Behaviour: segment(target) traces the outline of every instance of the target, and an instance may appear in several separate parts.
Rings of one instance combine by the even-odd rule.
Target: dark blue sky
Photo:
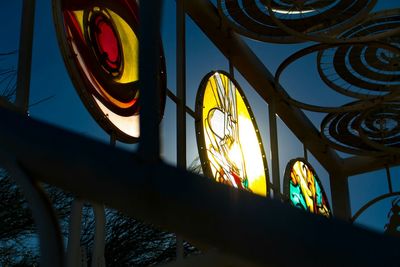
[[[95,138],[107,143],[109,138],[91,117],[82,104],[73,87],[63,62],[57,43],[51,10],[51,0],[36,0],[37,7],[36,12],[31,83],[31,104],[50,96],[54,96],[50,100],[38,105],[33,106],[30,110],[31,116]],[[188,17],[187,22],[187,104],[194,109],[196,91],[203,76],[212,70],[228,70],[228,61]],[[316,80],[317,73],[306,72],[307,80],[304,79],[304,70],[309,71],[310,65],[306,62],[289,71],[283,78],[282,82],[289,92],[308,101],[327,99],[332,99],[328,90],[320,90],[320,86]],[[349,178],[352,211],[354,212],[370,199],[388,191],[385,170],[379,171]],[[0,52],[18,49],[21,0],[14,1],[3,1],[0,5],[0,37]],[[175,0],[165,0],[162,33],[167,65],[168,87],[175,92]],[[273,74],[281,62],[292,53],[305,45],[278,45],[259,42],[246,39],[246,41]],[[236,77],[250,102],[262,135],[269,166],[271,166],[269,148],[268,108],[238,72]],[[175,106],[168,98],[164,118],[161,126],[163,133],[163,149],[162,156],[167,162],[175,163],[176,152],[175,147]],[[290,159],[303,156],[303,149],[302,145],[287,128],[283,123],[279,121],[279,145],[281,178],[287,163]],[[360,217],[359,222],[377,230],[382,230],[390,207],[390,200],[377,204]],[[187,144],[189,165],[197,156],[197,148],[194,131],[194,122],[189,116],[187,122],[188,131]],[[310,154],[310,163],[315,167],[329,198],[330,192],[328,174]],[[375,10],[381,10],[386,8],[400,6],[399,2],[394,0],[380,0]],[[394,190],[400,190],[400,167],[391,169]],[[322,114],[308,113],[318,129]],[[135,149],[135,145],[117,144],[127,149]],[[16,64],[16,58],[7,64]],[[340,98],[333,98],[340,102]]]

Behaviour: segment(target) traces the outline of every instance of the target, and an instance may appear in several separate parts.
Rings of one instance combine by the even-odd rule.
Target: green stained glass
[[[289,162],[285,174],[285,194],[288,201],[294,206],[309,211],[309,212],[322,215],[326,217],[331,217],[331,213],[327,198],[319,180],[314,170],[309,163],[302,159],[296,159]]]

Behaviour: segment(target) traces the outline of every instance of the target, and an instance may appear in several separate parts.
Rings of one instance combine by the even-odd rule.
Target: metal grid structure
[[[142,86],[148,89],[141,92],[141,139],[137,153],[128,153],[26,117],[31,53],[34,0],[25,0],[21,36],[28,39],[21,43],[16,108],[4,106],[1,110],[0,141],[2,163],[10,172],[25,192],[39,230],[41,251],[41,266],[63,266],[65,262],[62,242],[56,220],[46,197],[38,185],[39,180],[59,187],[96,203],[106,204],[129,215],[177,233],[180,237],[190,241],[204,251],[203,255],[182,260],[183,250],[178,248],[179,261],[168,264],[172,266],[289,266],[300,263],[312,266],[341,266],[345,265],[382,266],[396,266],[400,246],[397,239],[373,233],[337,219],[328,220],[284,205],[278,200],[268,199],[221,185],[186,171],[186,151],[185,142],[179,142],[177,149],[178,168],[166,164],[160,160],[159,128],[157,76],[157,63],[152,61],[159,52],[159,48],[152,40],[156,39],[160,25],[161,0],[143,1],[140,6],[141,27],[140,45],[140,63],[140,77]],[[177,104],[177,140],[186,140],[185,114],[195,115],[185,104],[185,13],[189,15],[199,27],[231,63],[231,69],[236,68],[268,105],[269,110],[272,162],[272,189],[276,198],[281,197],[279,171],[276,117],[276,113],[329,173],[332,198],[332,206],[335,217],[349,221],[351,218],[347,180],[349,176],[400,164],[400,156],[396,147],[388,153],[380,153],[378,157],[373,155],[358,155],[344,159],[330,146],[301,109],[289,101],[285,91],[265,66],[230,25],[221,22],[221,15],[213,4],[207,0],[177,0],[177,96],[169,92],[168,96]],[[303,244],[288,257],[285,248],[299,239]],[[398,117],[398,104],[395,102],[388,107]],[[111,155],[114,159],[111,163],[99,155]],[[372,142],[370,146],[380,149],[382,145]],[[366,115],[359,115],[363,119],[376,113],[372,111]],[[366,133],[360,133],[361,139],[369,140]],[[296,228],[289,227],[287,222],[296,222]],[[129,174],[132,168],[136,170],[135,178]],[[252,224],[251,230],[239,227]],[[310,250],[315,252],[314,257],[309,257]],[[78,179],[70,180],[71,175]]]

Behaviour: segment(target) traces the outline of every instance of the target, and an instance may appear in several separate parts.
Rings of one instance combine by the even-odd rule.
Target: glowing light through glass
[[[253,114],[247,102],[243,93],[235,81],[230,78],[227,73],[220,71],[210,73],[203,79],[198,92],[196,103],[196,113],[201,120],[196,122],[197,141],[204,174],[215,179],[218,182],[230,185],[236,188],[250,191],[263,196],[267,196],[267,167],[262,143]]]
[[[117,139],[127,142],[135,142],[140,135],[139,122],[139,105],[138,101],[139,95],[138,78],[138,38],[137,34],[139,25],[138,14],[138,3],[134,0],[95,1],[61,0],[54,0],[54,13],[59,41],[63,52],[64,59],[76,88],[83,101],[98,123],[109,133],[115,135]],[[164,57],[160,46],[161,52],[159,74],[161,95],[160,96],[160,119],[165,105],[166,78]]]
[[[285,194],[289,202],[294,206],[312,213],[322,215],[328,218],[332,216],[328,201],[319,179],[311,165],[302,159],[295,159],[288,163],[285,174]]]

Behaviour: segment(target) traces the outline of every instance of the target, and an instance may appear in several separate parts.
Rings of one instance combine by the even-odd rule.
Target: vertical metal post
[[[177,165],[180,168],[187,169],[186,154],[186,58],[185,27],[185,15],[184,0],[176,0],[176,30],[177,34],[176,41],[177,48],[176,55],[176,70],[177,96],[178,100],[177,107]],[[177,260],[182,260],[184,256],[183,238],[177,235],[177,245],[176,252]]]
[[[348,221],[351,216],[350,201],[348,183],[348,177],[342,174],[338,173],[331,174],[330,175],[330,183],[332,202],[332,206],[333,212],[335,217]]]
[[[303,152],[304,158],[307,162],[308,160],[308,151],[305,145],[303,143]]]
[[[276,120],[276,110],[275,101],[273,98],[272,101],[268,104],[269,112],[270,139],[271,155],[272,170],[272,174],[273,190],[274,198],[281,198],[280,181],[279,158],[278,147],[277,121]]]
[[[116,145],[116,135],[113,133],[111,133],[110,138],[110,146],[115,147]]]
[[[101,204],[94,204],[93,202],[92,206],[94,211],[95,219],[95,228],[94,243],[91,266],[94,267],[105,267],[104,248],[105,250],[105,222],[106,224],[105,211],[104,206]]]
[[[229,73],[232,77],[233,79],[234,77],[234,67],[232,62],[229,58]]]
[[[28,113],[29,98],[31,71],[32,51],[33,39],[34,23],[35,11],[35,0],[23,0],[23,5],[21,17],[21,27],[19,43],[18,64],[17,81],[16,100],[16,104],[24,113]]]
[[[176,66],[177,90],[177,96],[178,100],[177,107],[177,166],[186,169],[186,57],[185,34],[185,21],[184,0],[177,0],[176,2],[177,8],[176,12],[177,20],[176,24],[177,36]]]
[[[386,171],[387,179],[389,191],[391,193],[393,193],[392,181],[391,180],[391,175],[389,166],[387,166],[385,167]]]
[[[159,41],[160,35],[160,30],[161,10],[162,0],[154,0],[152,1],[141,1],[140,6],[139,48],[140,46],[139,61],[140,103],[141,107],[140,116],[141,139],[138,151],[143,160],[150,162],[154,162],[159,160],[160,149],[159,130],[159,96],[160,98],[158,72],[160,61],[160,45]]]
[[[9,169],[10,174],[16,179],[18,184],[23,190],[26,198],[31,206],[33,212],[33,216],[38,229],[40,241],[40,266],[62,266],[65,264],[64,259],[64,250],[58,223],[47,197],[42,191],[40,187],[30,179],[18,168],[13,167]],[[28,114],[30,86],[33,39],[34,24],[35,18],[35,0],[23,0],[21,16],[21,23],[19,43],[18,61],[17,80],[15,106],[25,114]]]
[[[67,248],[66,257],[66,266],[69,267],[81,266],[82,257],[81,254],[80,246],[81,224],[82,214],[83,202],[79,199],[74,199],[72,203],[71,210],[70,220],[69,225],[69,232]]]
[[[182,261],[184,258],[184,244],[183,246],[184,241],[182,237],[181,236],[177,234],[176,237],[176,245],[177,243],[176,252],[176,260],[178,261]]]
[[[91,267],[102,267],[106,266],[105,261],[104,255],[105,247],[106,231],[105,233],[106,224],[105,207],[101,204],[97,204],[93,203],[92,206],[94,211],[95,219],[95,227],[94,244],[92,258],[92,262]],[[116,145],[116,137],[114,133],[110,133],[110,146],[115,147]]]

